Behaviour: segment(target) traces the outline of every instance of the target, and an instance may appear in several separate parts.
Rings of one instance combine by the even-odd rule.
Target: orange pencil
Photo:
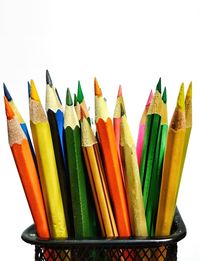
[[[123,101],[122,90],[121,86],[120,84],[118,91],[117,99],[114,112],[113,120],[113,124],[115,135],[117,146],[118,156],[120,167],[121,172],[122,176],[123,184],[124,182],[124,178],[123,167],[121,155],[120,148],[120,143],[121,125],[121,107],[122,107],[125,114],[126,114],[125,112],[124,99]]]
[[[129,237],[131,234],[127,203],[125,195],[125,192],[121,175],[120,167],[118,157],[115,135],[113,127],[111,118],[109,116],[107,107],[106,102],[103,97],[101,90],[95,77],[94,81],[95,93],[95,118],[97,129],[98,136],[103,156],[105,167],[111,198],[113,205],[116,223],[117,223],[118,232],[120,237]]]
[[[6,97],[4,97],[6,114],[7,117],[8,135],[9,142],[14,159],[16,164],[23,187],[29,206],[36,228],[37,233],[40,238],[47,239],[50,237],[49,232],[45,210],[43,200],[42,193],[40,188],[40,184],[38,178],[37,172],[28,141],[23,131],[20,126],[20,124],[11,107]]]

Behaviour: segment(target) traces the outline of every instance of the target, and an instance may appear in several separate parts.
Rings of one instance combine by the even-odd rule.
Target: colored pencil
[[[79,122],[81,118],[80,111],[80,105],[78,101],[77,102],[77,97],[75,93],[74,96],[74,105],[76,113],[78,120]]]
[[[120,140],[121,126],[120,128],[121,122],[121,107],[123,108],[124,114],[125,112],[125,107],[123,98],[122,93],[122,88],[120,84],[118,91],[117,99],[114,112],[113,120],[113,124],[115,135],[117,145],[118,157],[121,171],[123,183],[124,181],[124,175],[123,171],[122,156],[120,150]]]
[[[29,206],[35,225],[38,236],[43,239],[49,239],[50,236],[48,226],[42,194],[35,165],[30,148],[27,138],[21,128],[18,118],[12,108],[9,102],[6,97],[4,97],[7,120],[8,132],[9,143],[18,171],[23,187]]]
[[[54,108],[56,112],[55,114],[56,118],[59,137],[61,145],[62,153],[64,161],[65,167],[66,168],[67,168],[66,161],[65,141],[64,138],[64,126],[63,128],[64,122],[64,116],[62,103],[57,90],[53,84],[50,74],[48,70],[46,70],[46,85],[48,85],[55,91],[53,92],[50,91],[49,97],[47,102],[47,97],[46,98],[46,105],[51,104],[51,100],[50,102],[51,96],[50,98],[51,92],[53,96],[57,95],[56,96],[51,98],[55,100],[55,104],[56,108]],[[47,112],[47,107],[46,110]],[[47,96],[47,94],[45,95]]]
[[[109,116],[107,107],[105,99],[103,98],[101,90],[95,77],[94,83],[95,89],[95,118],[98,136],[103,156],[107,179],[111,198],[113,205],[115,218],[117,225],[118,232],[120,237],[127,237],[131,235],[130,223],[129,219],[127,201],[126,202],[125,192],[121,175],[120,167],[118,157],[116,141],[113,127],[111,118]]]
[[[170,124],[168,133],[166,149],[163,168],[162,177],[158,210],[155,236],[169,236],[175,212],[177,195],[178,191],[182,168],[182,159],[184,152],[184,145],[186,129],[185,113],[184,92],[184,86],[182,83],[180,90],[175,110]]]
[[[75,236],[76,238],[89,237],[96,236],[96,229],[92,214],[93,210],[90,206],[90,202],[92,199],[88,196],[86,176],[82,155],[81,149],[81,145],[80,128],[78,119],[74,108],[71,96],[69,89],[67,89],[66,101],[65,116],[64,125],[66,140],[67,156],[67,160],[69,169],[70,181],[71,193],[72,203],[74,222]]]
[[[36,156],[38,164],[39,172],[43,194],[46,210],[50,232],[51,238],[66,238],[68,235],[66,224],[59,182],[53,146],[49,124],[47,118],[43,109],[33,80],[31,80],[30,85],[30,95],[29,99],[30,115],[30,122],[33,139],[36,152]]]
[[[143,199],[142,192],[140,177],[137,158],[136,154],[136,150],[126,116],[122,113],[121,124],[121,134],[120,145],[122,149],[122,153],[124,154],[125,164],[125,169],[124,173],[125,181],[125,185],[127,198],[129,210],[130,221],[131,225],[132,235],[137,236],[148,236],[147,229]]]
[[[156,146],[158,139],[158,135],[160,126],[161,118],[162,107],[161,88],[161,79],[159,79],[156,89],[156,91],[153,97],[151,105],[150,105],[147,117],[146,127],[143,148],[141,162],[140,167],[140,171],[142,187],[144,203],[145,210],[146,212],[147,203],[149,194],[151,178],[152,176],[152,171],[155,159],[155,152]]]
[[[4,93],[4,94],[8,101],[12,109],[15,114],[15,115],[18,119],[18,120],[20,123],[20,125],[23,131],[27,138],[31,151],[36,167],[37,170],[37,163],[35,153],[33,146],[28,130],[27,126],[19,111],[12,98],[5,84],[6,83],[3,83]]]
[[[140,122],[138,134],[136,149],[137,152],[138,164],[140,168],[140,164],[142,153],[143,145],[144,141],[144,137],[146,125],[147,114],[153,97],[153,93],[152,90],[151,90],[143,112]]]
[[[150,185],[150,189],[149,194],[146,211],[146,216],[147,222],[148,232],[150,236],[154,236],[155,234],[155,229],[157,213],[159,197],[162,172],[163,162],[165,150],[167,135],[168,129],[167,108],[167,96],[166,87],[165,87],[163,92],[162,99],[162,103],[161,122],[161,126],[159,130],[158,138],[156,147],[154,165],[153,163],[152,177]]]
[[[190,137],[192,126],[192,81],[189,85],[186,95],[185,102],[185,112],[186,124],[186,128],[184,144],[183,155],[181,167],[181,173],[182,173],[186,156],[188,145]],[[179,182],[177,193],[179,189],[180,183],[180,179]],[[177,195],[176,197],[178,196],[178,192]],[[180,177],[181,179],[181,176]]]
[[[56,92],[48,70],[46,72],[46,109],[52,137],[53,145],[55,156],[60,186],[63,203],[65,218],[69,236],[74,236],[73,219],[70,188],[69,179],[69,175],[66,163],[65,141],[64,138],[64,120],[63,109],[62,105],[59,100]]]
[[[83,93],[81,86],[80,81],[78,81],[78,85],[77,96],[77,102],[80,106],[84,112],[84,115],[85,113],[87,119],[89,123],[90,124],[91,124],[88,110],[86,104]]]
[[[88,122],[87,117],[82,110],[81,123],[81,132],[82,148],[89,177],[90,183],[92,188],[93,196],[95,200],[95,204],[97,211],[100,225],[103,236],[110,237],[114,237],[118,236],[118,234],[109,196],[107,184],[99,149],[97,141]]]

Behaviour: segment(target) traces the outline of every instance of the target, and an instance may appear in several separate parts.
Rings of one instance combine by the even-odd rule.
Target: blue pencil
[[[23,131],[27,138],[31,151],[35,164],[35,165],[37,169],[37,164],[34,148],[29,134],[27,126],[19,111],[14,102],[5,84],[6,83],[3,83],[4,93],[4,94],[12,108],[19,121],[21,127]]]

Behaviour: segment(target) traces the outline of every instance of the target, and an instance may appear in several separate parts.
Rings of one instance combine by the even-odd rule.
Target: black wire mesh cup
[[[146,261],[151,260],[155,261],[157,260],[161,261],[165,260],[169,261],[173,261],[177,260],[177,242],[184,238],[186,235],[186,228],[179,212],[177,208],[175,215],[172,228],[171,235],[167,237],[146,238],[142,237],[122,238],[81,239],[53,240],[42,240],[36,236],[34,225],[31,226],[24,231],[21,238],[26,242],[35,246],[35,261],[64,261],[79,260],[99,261],[103,260],[107,261],[112,260],[112,261],[119,260],[129,260]]]

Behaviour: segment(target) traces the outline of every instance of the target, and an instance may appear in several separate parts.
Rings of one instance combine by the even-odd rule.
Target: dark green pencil
[[[140,169],[141,181],[143,194],[144,204],[145,210],[146,210],[149,193],[152,174],[153,167],[155,159],[156,144],[157,144],[160,125],[161,119],[162,108],[161,87],[161,79],[159,79],[153,99],[147,115],[147,120],[145,133],[144,140],[143,150],[142,155]]]
[[[69,89],[67,89],[65,116],[64,125],[66,141],[67,156],[67,160],[69,169],[70,181],[71,193],[73,213],[74,220],[75,236],[77,238],[90,237],[94,237],[97,235],[96,230],[96,220],[94,220],[94,213],[95,209],[91,205],[93,198],[89,198],[87,187],[88,187],[84,165],[82,156],[81,145],[81,136],[79,123],[73,104],[71,96]]]
[[[167,134],[168,129],[167,110],[167,97],[166,86],[163,93],[162,98],[163,103],[162,103],[161,124],[159,131],[158,138],[156,146],[155,157],[153,167],[148,200],[147,204],[146,213],[147,226],[148,230],[150,236],[154,236],[155,230],[156,217],[157,213],[159,197],[161,180],[163,162],[165,149]]]

